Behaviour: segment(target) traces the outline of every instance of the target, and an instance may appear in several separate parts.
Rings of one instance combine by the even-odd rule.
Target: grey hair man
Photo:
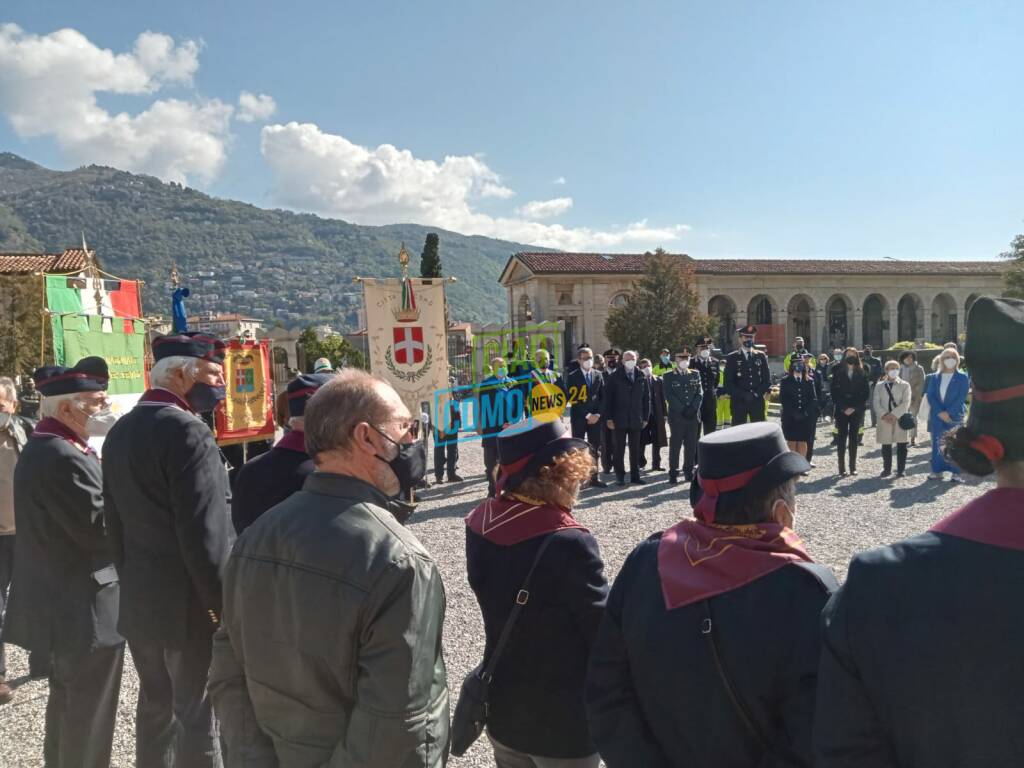
[[[447,758],[449,710],[441,639],[446,599],[437,566],[415,537],[388,512],[389,500],[423,475],[423,444],[412,436],[417,419],[388,384],[356,369],[347,369],[319,388],[305,408],[305,445],[316,466],[302,489],[258,518],[240,537],[225,570],[224,623],[215,638],[210,687],[229,755],[245,754],[253,765],[314,765],[440,767]]]
[[[602,403],[602,414],[614,440],[613,459],[617,485],[625,485],[625,451],[628,443],[629,449],[631,482],[641,484],[645,482],[640,476],[639,459],[641,450],[640,441],[641,432],[651,418],[652,410],[652,391],[650,380],[636,369],[638,354],[633,350],[627,350],[622,355],[622,363],[608,376]]]

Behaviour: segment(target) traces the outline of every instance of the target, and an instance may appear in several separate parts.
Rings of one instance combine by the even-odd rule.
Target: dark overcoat
[[[845,363],[837,366],[833,369],[831,381],[831,395],[837,414],[850,408],[862,413],[867,406],[870,395],[869,381],[865,372],[860,369],[855,369],[851,378]]]
[[[601,404],[605,382],[602,372],[592,369],[590,373],[590,384],[587,383],[586,374],[578,368],[569,373],[566,379],[566,396],[570,411],[570,420],[573,434],[584,434],[587,427],[586,417],[593,414],[600,414]]]
[[[305,478],[314,471],[314,463],[302,446],[302,433],[292,431],[269,451],[248,461],[240,468],[236,478],[231,501],[231,514],[235,531],[239,534],[265,512],[302,488]]]
[[[603,395],[602,416],[613,421],[616,429],[640,430],[651,417],[652,408],[651,385],[646,376],[637,369],[634,370],[632,383],[627,375],[624,367],[620,365],[608,377]]]
[[[657,448],[668,446],[668,436],[666,428],[666,404],[663,377],[653,376],[649,379],[651,390],[651,417],[643,434],[644,443],[652,444]]]

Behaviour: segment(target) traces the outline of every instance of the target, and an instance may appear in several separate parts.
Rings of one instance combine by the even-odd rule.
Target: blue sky
[[[16,0],[4,4],[0,23],[14,23],[0,37],[0,147],[58,169],[93,161],[176,179],[217,195],[375,224],[407,221],[571,249],[627,251],[661,246],[699,257],[993,259],[1024,226],[1024,67],[1019,43],[1024,26],[1024,3],[619,2],[411,3],[271,2],[83,3]],[[277,108],[245,112],[237,100],[241,92],[269,96]],[[71,55],[84,64],[63,69],[53,61]]]

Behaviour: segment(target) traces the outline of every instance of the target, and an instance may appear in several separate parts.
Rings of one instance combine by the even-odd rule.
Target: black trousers
[[[605,418],[599,422],[602,431],[601,438],[601,450],[600,455],[602,471],[607,474],[612,472],[614,465],[614,447],[615,443],[614,430],[608,429]]]
[[[716,431],[717,427],[717,398],[704,395],[700,410],[701,414],[700,427],[702,434],[710,434]]]
[[[835,416],[835,424],[838,431],[837,446],[838,465],[840,472],[845,471],[846,465],[845,459],[848,451],[851,471],[856,469],[856,463],[860,428],[863,424],[864,410],[855,410],[853,414],[847,416],[841,407],[837,406]]]
[[[907,443],[896,443],[897,467],[897,472],[905,472],[908,449]],[[893,448],[891,444],[885,444],[881,446],[883,462],[883,468],[886,473],[891,472],[892,468]]]
[[[3,623],[13,572],[15,535],[0,536],[0,636],[2,636]],[[0,682],[6,679],[6,659],[4,647],[0,642]]]
[[[639,459],[641,448],[641,429],[627,429],[617,426],[612,432],[614,436],[614,467],[616,476],[619,481],[625,480],[625,467],[624,460],[627,443],[629,447],[630,477],[633,480],[639,480],[640,476],[639,467]]]
[[[669,472],[673,474],[677,473],[679,466],[680,448],[683,452],[683,468],[684,474],[688,475],[692,473],[696,460],[697,448],[701,422],[696,419],[687,419],[680,415],[669,414],[670,433],[669,452]]]
[[[603,424],[600,419],[594,424],[587,424],[585,417],[577,417],[570,420],[571,432],[573,438],[582,439],[586,439],[592,450],[595,461],[594,470],[592,474],[592,478],[597,478],[597,468],[602,450],[602,442]]]
[[[765,401],[763,396],[757,396],[749,403],[745,402],[742,397],[733,397],[731,400],[732,424],[734,426],[744,424],[750,422],[761,422],[765,421]]]
[[[498,463],[497,442],[497,436],[483,438],[482,442],[485,473],[488,484],[488,497],[493,497],[495,490],[495,469]]]
[[[435,441],[434,452],[434,474],[437,481],[441,481],[447,463],[447,477],[451,480],[456,474],[457,465],[459,458],[459,448],[456,435],[448,435],[440,434],[440,441]]]
[[[117,646],[79,653],[51,655],[44,746],[45,768],[109,768],[124,659],[124,643]]]
[[[218,729],[207,690],[212,650],[212,629],[191,632],[187,649],[172,649],[157,645],[128,643],[139,678],[139,694],[136,718],[136,768],[222,768]]]

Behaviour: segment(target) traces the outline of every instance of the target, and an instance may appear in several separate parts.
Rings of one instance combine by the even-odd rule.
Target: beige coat
[[[915,363],[913,367],[911,367],[909,377],[905,380],[909,383],[912,392],[912,396],[910,408],[912,413],[916,416],[919,412],[924,395],[925,381],[925,372],[923,368],[920,364]]]
[[[899,417],[910,410],[912,395],[911,385],[898,377],[892,384],[892,394],[893,404],[890,408],[887,386],[888,381],[884,380],[877,383],[874,389],[873,407],[878,417],[876,435],[876,439],[879,444],[886,445],[909,442],[910,432],[899,427],[897,422],[891,423],[883,420],[882,416],[891,413],[898,421]]]

